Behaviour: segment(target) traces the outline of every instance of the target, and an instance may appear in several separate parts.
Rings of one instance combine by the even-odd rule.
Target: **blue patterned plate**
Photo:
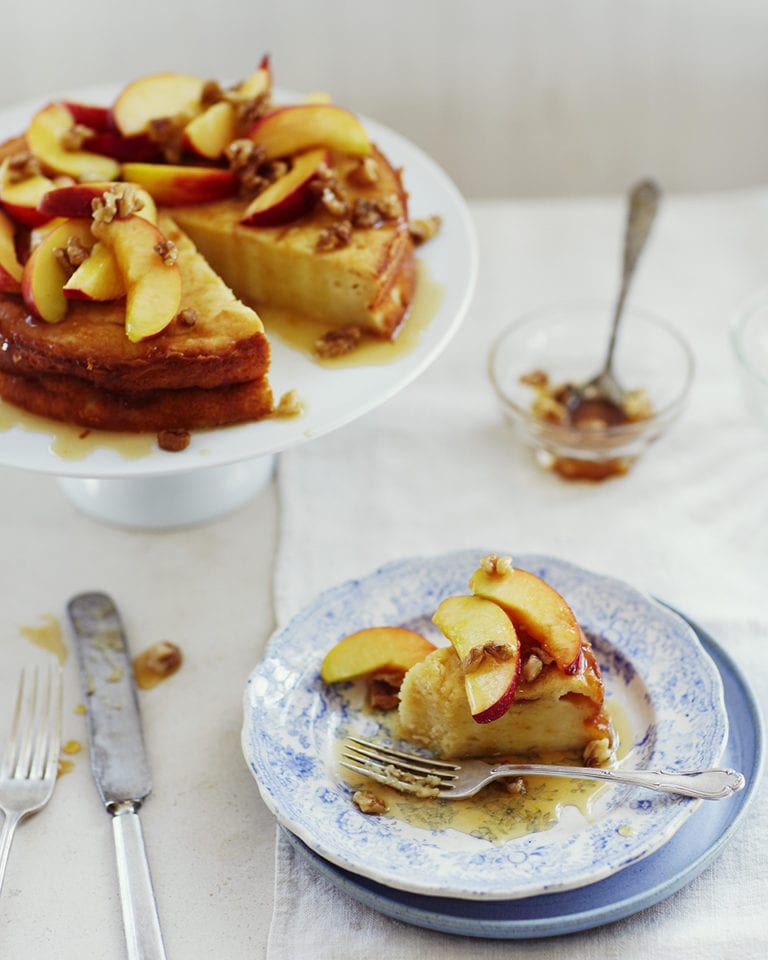
[[[323,685],[318,677],[323,654],[344,635],[369,625],[402,624],[444,643],[431,623],[431,614],[444,596],[468,592],[467,582],[484,551],[463,551],[432,558],[413,558],[390,564],[359,580],[350,581],[324,593],[272,637],[263,660],[248,680],[244,703],[243,750],[264,799],[279,821],[320,856],[340,867],[393,888],[428,895],[476,900],[507,900],[572,889],[598,881],[651,854],[669,840],[702,802],[618,786],[599,793],[589,819],[570,807],[552,829],[494,844],[451,829],[423,829],[396,818],[363,816],[350,800],[350,791],[336,764],[336,749],[343,731],[375,737],[379,731],[377,718],[361,709],[359,684]],[[695,768],[717,765],[726,746],[728,723],[720,674],[688,624],[678,615],[623,583],[544,556],[516,555],[513,562],[543,577],[565,596],[593,643],[602,671],[608,700],[621,712],[632,746],[622,763],[627,767]]]

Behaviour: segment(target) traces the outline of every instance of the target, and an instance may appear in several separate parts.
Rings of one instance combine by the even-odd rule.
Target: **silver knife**
[[[92,592],[76,596],[68,604],[68,614],[74,633],[87,714],[92,770],[101,797],[112,820],[123,921],[129,960],[165,960],[166,956],[138,811],[151,792],[151,779],[144,741],[131,659],[119,613],[112,599],[104,593]]]

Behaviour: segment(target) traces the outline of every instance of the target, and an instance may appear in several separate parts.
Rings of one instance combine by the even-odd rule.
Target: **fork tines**
[[[403,752],[383,744],[376,744],[354,736],[347,736],[345,740],[340,764],[344,767],[402,791],[431,795],[448,786],[458,773],[459,767],[452,763]]]

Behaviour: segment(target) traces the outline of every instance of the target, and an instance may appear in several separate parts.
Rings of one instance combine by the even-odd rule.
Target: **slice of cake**
[[[401,736],[446,757],[477,757],[497,755],[528,758],[567,755],[587,763],[604,763],[611,755],[613,736],[604,705],[604,689],[592,648],[564,599],[543,580],[524,570],[514,568],[508,558],[488,556],[470,580],[473,596],[447,598],[433,617],[452,645],[435,650],[406,672],[400,691],[399,722]]]

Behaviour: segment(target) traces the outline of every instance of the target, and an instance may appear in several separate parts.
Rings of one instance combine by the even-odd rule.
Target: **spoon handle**
[[[653,180],[643,180],[630,191],[625,238],[621,285],[614,312],[611,334],[605,366],[606,372],[611,367],[619,320],[638,260],[646,242],[660,202],[661,190]]]

